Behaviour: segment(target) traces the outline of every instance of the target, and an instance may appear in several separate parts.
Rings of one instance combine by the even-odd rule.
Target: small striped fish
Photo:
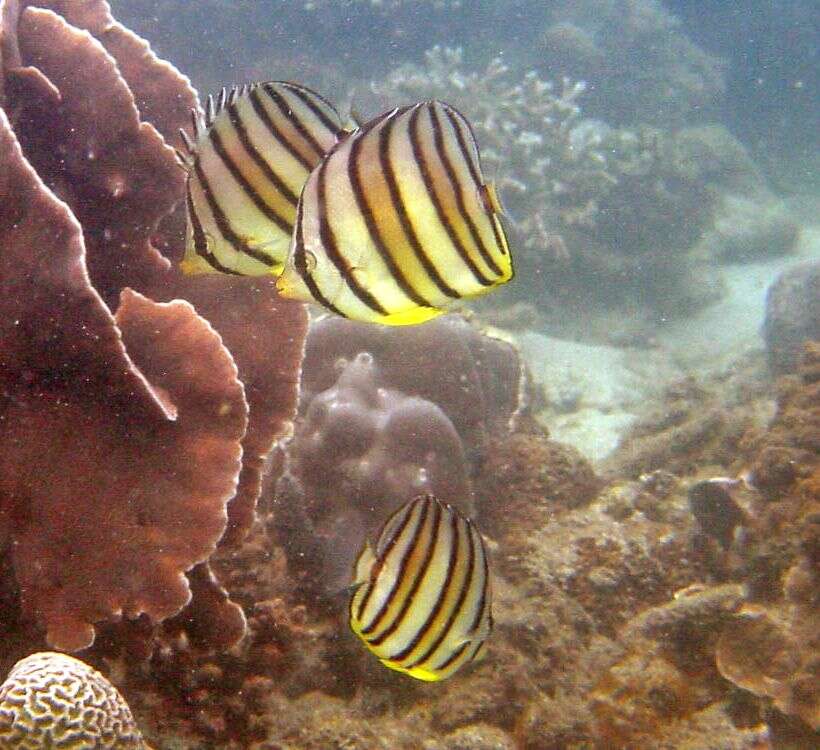
[[[450,105],[434,100],[400,108],[380,116],[343,137],[308,178],[297,211],[295,232],[284,272],[276,284],[283,297],[317,302],[332,312],[357,320],[398,325],[418,323],[438,315],[452,302],[482,294],[512,279],[513,271],[507,240],[498,215],[502,213],[493,185],[484,182],[475,138],[467,120]]]
[[[435,681],[447,678],[481,653],[493,626],[488,563],[482,539],[474,525],[454,508],[429,495],[419,497],[399,509],[385,524],[374,552],[368,543],[356,563],[356,590],[350,605],[350,624],[353,631],[385,666],[424,681]]]
[[[324,98],[305,87],[285,82],[270,82],[237,87],[229,92],[223,89],[216,102],[209,96],[204,123],[193,113],[194,140],[181,130],[187,152],[178,155],[188,173],[186,198],[188,219],[185,255],[181,267],[185,273],[213,272],[247,275],[277,274],[281,272],[292,237],[298,199],[308,176],[335,143],[342,129],[339,114]]]

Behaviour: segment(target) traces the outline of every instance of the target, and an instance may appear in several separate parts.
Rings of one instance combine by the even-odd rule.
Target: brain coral
[[[115,687],[101,674],[83,662],[61,653],[43,652],[33,654],[17,662],[0,688],[0,750],[38,750],[42,748],[71,748],[75,750],[151,750],[144,741],[127,704]]]

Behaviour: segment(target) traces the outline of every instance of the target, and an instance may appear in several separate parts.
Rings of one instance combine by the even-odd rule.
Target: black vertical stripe
[[[452,539],[445,578],[435,602],[426,619],[407,645],[397,653],[386,657],[392,661],[400,662],[406,659],[428,633],[442,610],[445,602],[455,582],[454,572],[461,549],[458,515],[450,508],[445,507],[450,517],[450,524]],[[442,633],[436,638],[437,642],[446,632],[446,626]],[[461,596],[464,590],[462,587]]]
[[[472,641],[466,641],[453,652],[443,663],[439,664],[432,668],[435,671],[444,671],[461,656],[467,647],[471,645]]]
[[[199,158],[194,158],[193,168],[201,189],[204,195],[210,211],[223,238],[233,247],[236,252],[245,254],[269,266],[273,266],[276,262],[268,256],[263,254],[248,246],[245,242],[233,229],[224,212],[218,204],[202,168]]]
[[[386,245],[373,212],[367,200],[360,173],[360,156],[364,141],[364,132],[352,139],[348,161],[348,176],[358,209],[365,221],[370,238],[394,280],[405,295],[417,305],[424,307],[432,307],[431,303],[412,287]],[[395,121],[395,116],[385,121],[379,134],[380,142],[380,152],[384,133],[390,129]]]
[[[400,560],[391,589],[387,594],[379,609],[371,620],[366,626],[362,622],[362,635],[373,630],[385,615],[393,598],[401,585],[403,577],[403,571],[419,540],[424,528],[429,511],[429,504],[422,499],[413,503],[411,512],[407,517],[408,521],[412,516],[416,507],[421,506],[418,520],[412,531],[411,536]],[[380,575],[385,561],[398,540],[406,534],[406,524],[403,524],[400,533],[395,534],[388,548],[378,559],[379,573]],[[360,607],[359,621],[364,613],[364,607]]]
[[[371,582],[377,579],[386,558],[390,553],[401,536],[404,532],[413,514],[416,504],[414,503],[407,508],[404,516],[395,531],[379,553],[377,560],[371,573]],[[356,619],[360,622],[368,603],[373,589],[372,586],[363,597],[356,614]],[[383,534],[377,542],[377,549],[382,546],[383,538]],[[385,526],[385,530],[392,520],[392,516],[390,520]]]
[[[351,268],[339,249],[336,238],[328,217],[326,176],[329,157],[322,162],[317,171],[318,188],[317,193],[316,209],[318,217],[320,238],[323,248],[329,259],[337,269],[346,285],[361,302],[379,314],[387,316],[388,312],[373,295],[358,282],[353,273]]]
[[[394,210],[399,219],[404,234],[415,255],[431,280],[440,291],[446,296],[456,299],[462,297],[459,293],[446,283],[422,246],[411,220],[400,193],[396,173],[390,157],[390,139],[399,115],[395,118],[386,123],[380,133],[379,152],[380,165],[386,181]],[[404,115],[410,108],[406,108],[400,113]]]
[[[475,631],[479,626],[485,610],[488,605],[487,600],[490,582],[489,579],[489,566],[487,556],[480,537],[480,532],[475,529],[469,521],[470,531],[476,534],[479,538],[479,543],[478,548],[481,553],[483,564],[483,577],[484,577],[479,605],[469,631]]]
[[[413,604],[417,593],[429,569],[431,561],[440,540],[442,524],[441,520],[442,510],[441,506],[437,500],[432,499],[427,501],[427,506],[433,505],[434,516],[431,527],[431,537],[422,562],[416,571],[410,589],[401,604],[398,612],[392,621],[379,636],[366,640],[373,646],[377,646],[382,643],[400,627],[409,609]],[[404,579],[407,574],[406,565],[408,560],[403,560],[398,580]],[[391,592],[391,599],[393,594],[397,589]],[[368,631],[372,632],[373,628]]]
[[[328,131],[336,138],[341,130],[340,116],[333,106],[322,96],[310,88],[286,82],[283,82],[281,85],[300,99],[311,111]],[[315,101],[320,102],[336,115],[337,121],[335,122],[328,117],[326,113]]]
[[[287,102],[279,91],[273,86],[269,84],[264,87],[269,96],[282,114],[295,128],[302,137],[315,152],[318,158],[322,158],[325,154],[325,150],[299,118],[293,107]]]
[[[238,111],[235,102],[227,107],[229,119],[243,147],[250,157],[276,189],[283,196],[295,207],[298,201],[298,196],[284,182],[260,153],[252,141]],[[292,233],[292,226],[288,233]]]
[[[507,251],[505,239],[502,236],[503,228],[500,227],[500,220],[493,211],[490,215],[490,220],[496,244],[503,255],[507,255]]]
[[[307,172],[311,172],[315,164],[303,156],[288,139],[271,117],[260,97],[258,88],[251,92],[249,98],[254,111],[277,142],[302,165]]]
[[[228,274],[238,275],[237,272],[222,265],[208,247],[207,238],[203,229],[195,208],[190,189],[190,175],[186,184],[186,199],[188,211],[188,218],[191,223],[194,247],[196,254],[217,271]]]
[[[468,568],[457,602],[453,607],[444,626],[435,640],[424,653],[406,667],[412,668],[425,662],[434,656],[450,632],[456,620],[461,613],[465,603],[472,589],[475,569],[475,546],[473,536],[470,532],[469,525],[465,524],[468,543]]]
[[[426,498],[420,501],[422,507],[420,519],[398,564],[393,585],[384,600],[379,610],[369,624],[361,630],[361,635],[365,636],[371,633],[380,625],[397,593],[408,574],[407,566],[410,559],[417,547],[421,536],[424,530],[431,507],[438,507],[434,501]],[[432,551],[436,535],[436,518],[434,518],[431,527],[430,539],[425,555],[425,559],[420,567],[423,571],[426,564],[426,559]],[[416,577],[411,585],[415,584],[419,574],[419,570],[415,570]]]
[[[449,105],[441,103],[456,131],[460,147],[469,168],[472,177],[475,183],[485,189],[487,189],[480,173],[480,159],[474,131],[468,120],[459,112]],[[495,218],[495,211],[489,206],[485,204],[485,210],[490,220],[496,243],[502,254],[506,256],[505,243],[501,235],[501,231]],[[467,128],[473,149],[469,149],[464,139],[463,132],[459,126],[459,122],[463,123]]]
[[[293,257],[293,266],[307,287],[311,295],[315,301],[336,314],[345,317],[343,313],[324,296],[308,268],[307,255],[304,240],[303,221],[303,205],[301,199],[297,207],[295,245]]]
[[[483,286],[492,286],[494,282],[484,276],[460,241],[443,207],[440,196],[437,194],[434,182],[432,178],[429,164],[420,141],[418,131],[420,114],[426,107],[419,106],[411,115],[409,130],[409,135],[414,157],[419,167],[422,178],[439,219],[455,249],[478,283]]]
[[[477,164],[474,158],[478,159],[478,149],[476,145],[476,140],[474,132],[468,120],[459,112],[451,106],[443,102],[440,103],[448,118],[452,124],[457,135],[461,151],[467,164],[472,178],[476,185],[483,185],[480,172],[480,164]],[[463,123],[467,128],[473,147],[472,151],[468,148],[459,123]]]
[[[474,243],[482,258],[494,274],[501,276],[502,272],[485,246],[474,222],[466,207],[464,195],[464,187],[459,180],[444,144],[444,133],[436,111],[436,106],[434,102],[429,109],[434,131],[434,140],[437,152],[456,196],[456,201],[459,211],[467,225]],[[455,130],[456,137],[462,157],[470,164],[471,163],[467,154],[462,131],[450,121]],[[475,185],[477,190],[481,183],[477,181]]]
[[[237,183],[239,187],[261,213],[287,235],[292,233],[292,225],[271,208],[258,193],[233,161],[225,148],[221,137],[216,128],[212,128],[207,134],[216,154]],[[274,261],[267,255],[253,249],[245,243],[247,253],[256,259],[269,265],[273,265]]]

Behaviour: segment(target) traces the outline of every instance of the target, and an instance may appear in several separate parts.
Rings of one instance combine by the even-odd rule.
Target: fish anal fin
[[[416,667],[409,669],[403,667],[387,659],[379,659],[385,666],[393,670],[410,676],[416,679],[427,682],[435,682],[439,681],[443,678],[438,674],[429,670],[420,667]]]
[[[385,316],[378,316],[374,321],[385,325],[402,326],[420,324],[439,316],[445,311],[437,308],[427,307],[417,307],[411,309],[392,313]]]
[[[214,274],[219,272],[209,264],[201,257],[194,252],[190,253],[186,253],[179,265],[180,270],[186,275],[199,275],[209,273]]]

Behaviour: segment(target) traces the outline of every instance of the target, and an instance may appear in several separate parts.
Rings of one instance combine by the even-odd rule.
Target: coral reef
[[[432,692],[374,665],[345,630],[343,601],[327,599],[317,608],[304,588],[313,582],[293,574],[288,540],[276,535],[284,505],[293,501],[280,490],[264,497],[260,510],[263,521],[234,555],[214,559],[220,578],[249,612],[249,633],[240,646],[220,655],[205,656],[178,637],[151,661],[151,681],[138,672],[129,679],[131,703],[138,716],[154,716],[148,736],[172,734],[182,747],[218,746],[314,748],[340,746],[365,748],[464,747],[581,748],[585,747],[742,748],[746,750],[813,746],[816,647],[816,452],[807,451],[817,438],[817,348],[797,379],[785,380],[771,428],[751,427],[738,441],[719,431],[703,457],[692,443],[677,475],[660,468],[628,482],[619,477],[604,484],[574,452],[549,440],[524,416],[510,435],[497,435],[472,477],[477,515],[493,558],[496,627],[486,659]],[[693,504],[705,482],[730,494],[719,503]],[[790,452],[791,474],[763,456],[776,448]],[[330,390],[356,361],[353,354],[330,379]],[[741,464],[751,467],[742,480],[727,479]],[[715,522],[728,507],[731,533]],[[155,707],[160,701],[177,708],[158,718]],[[411,358],[391,366],[415,372]],[[704,474],[719,468],[726,478]],[[319,385],[310,402],[326,393]]]
[[[747,602],[720,636],[716,656],[721,674],[743,689],[768,698],[783,713],[797,716],[816,731],[820,731],[820,643],[816,626],[820,613],[818,568],[820,531],[820,459],[820,345],[815,341],[807,345],[795,378],[782,386],[777,412],[769,430],[759,438],[747,441],[751,458],[749,480],[760,495],[748,503],[743,535],[736,535],[737,573],[748,580]]]
[[[747,434],[761,427],[771,417],[769,395],[766,384],[765,367],[756,356],[737,363],[734,372],[706,383],[692,376],[670,383],[656,403],[651,403],[644,412],[627,430],[614,452],[606,458],[601,468],[611,477],[626,476],[635,477],[658,470],[682,474],[693,474],[703,465],[727,466],[737,473],[743,469],[741,445]]]
[[[204,565],[219,543],[235,545],[251,525],[265,457],[293,415],[306,314],[300,306],[278,302],[271,283],[180,278],[156,247],[178,258],[182,235],[161,223],[181,203],[183,180],[172,150],[144,113],[149,113],[173,144],[197,99],[187,80],[111,17],[106,2],[7,3],[2,8],[2,146],[0,244],[3,269],[3,476],[0,491],[0,548],[10,547],[25,617],[45,629],[49,644],[70,650],[89,646],[100,622],[144,615],[156,623],[177,613],[196,595],[191,611],[232,626],[216,645],[242,637],[245,618]],[[209,315],[206,322],[189,303],[174,299],[188,298]],[[200,622],[199,633],[219,629]]]
[[[608,117],[622,123],[644,122],[662,126],[679,126],[695,113],[700,114],[713,106],[725,90],[724,63],[696,46],[683,32],[679,20],[657,0],[564,0],[550,5],[535,64],[551,75],[574,75],[590,82],[593,88],[589,104],[597,112],[606,112]]]
[[[573,448],[550,440],[535,426],[527,430],[521,429],[510,435],[498,437],[481,466],[475,480],[476,490],[476,508],[484,530],[505,547],[516,548],[523,540],[514,538],[516,533],[526,536],[533,527],[542,528],[560,511],[584,505],[596,495],[602,484],[587,461]],[[537,472],[532,472],[532,467],[541,467]]]
[[[113,685],[101,674],[78,659],[54,652],[34,653],[16,663],[0,687],[0,746],[6,750],[35,750],[48,747],[71,747],[80,750],[151,750],[144,741],[127,704]]]
[[[290,558],[309,565],[312,578],[331,590],[345,586],[361,543],[375,534],[389,514],[418,494],[431,493],[471,514],[473,510],[470,476],[503,435],[507,434],[526,405],[526,378],[523,364],[513,345],[482,333],[459,316],[446,316],[419,327],[405,330],[356,323],[338,318],[322,318],[314,324],[308,336],[303,373],[299,424],[287,450],[289,474],[280,484],[278,510],[282,538]]]

